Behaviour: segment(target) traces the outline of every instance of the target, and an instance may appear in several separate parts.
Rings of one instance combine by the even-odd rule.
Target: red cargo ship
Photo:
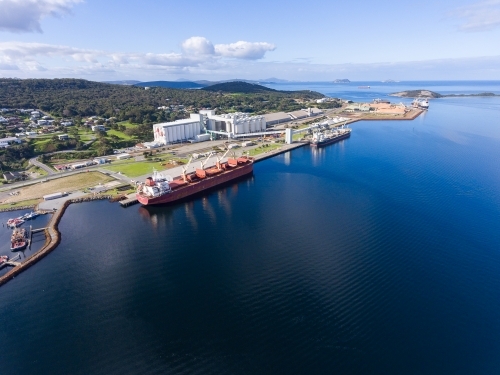
[[[174,179],[170,176],[166,176],[155,171],[152,177],[148,177],[145,182],[138,186],[136,196],[139,202],[144,205],[149,205],[170,203],[184,198],[249,174],[253,173],[253,158],[244,156],[236,158],[229,158],[227,162],[223,162],[219,159],[214,167],[206,169],[203,168],[204,164],[194,172],[186,174],[187,167],[183,169],[183,174],[179,177]]]

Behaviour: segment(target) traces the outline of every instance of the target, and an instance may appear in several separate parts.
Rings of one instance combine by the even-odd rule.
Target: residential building
[[[92,131],[105,131],[105,126],[103,125],[92,125],[91,127]]]

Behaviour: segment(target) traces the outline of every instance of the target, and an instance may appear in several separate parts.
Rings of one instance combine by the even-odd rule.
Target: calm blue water
[[[350,139],[316,151],[306,147],[256,164],[254,176],[186,203],[165,207],[144,208],[135,205],[127,209],[104,201],[70,206],[60,225],[63,235],[60,247],[35,266],[0,288],[0,361],[2,374],[459,374],[500,374],[500,122],[500,98],[462,98],[433,100],[429,112],[413,121],[356,122]]]
[[[308,90],[317,91],[329,96],[338,97],[355,101],[371,100],[375,98],[379,98],[388,99],[395,102],[404,101],[412,101],[408,99],[387,96],[390,94],[401,91],[410,90],[427,89],[444,95],[455,94],[475,94],[488,92],[496,94],[500,94],[500,81],[409,81],[384,83],[379,81],[359,81],[346,84],[340,84],[321,82],[265,84],[265,86],[279,90]],[[359,86],[370,86],[370,89],[359,89]]]

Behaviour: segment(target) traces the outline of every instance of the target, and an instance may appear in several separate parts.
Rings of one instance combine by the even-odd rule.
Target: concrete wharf
[[[119,201],[119,202],[123,207],[127,207],[131,205],[137,204],[138,202],[135,192],[130,194],[126,195],[126,199]]]

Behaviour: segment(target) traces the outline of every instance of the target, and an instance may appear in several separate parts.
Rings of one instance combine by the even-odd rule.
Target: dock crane
[[[229,153],[230,149],[227,149],[225,153],[220,158],[218,154],[216,154],[217,156],[216,166],[218,170],[221,170],[223,168],[221,162],[226,156]]]
[[[187,182],[187,177],[186,173],[189,166],[190,165],[193,158],[192,154],[188,162],[185,166],[182,167],[182,175],[181,175],[184,181]]]

